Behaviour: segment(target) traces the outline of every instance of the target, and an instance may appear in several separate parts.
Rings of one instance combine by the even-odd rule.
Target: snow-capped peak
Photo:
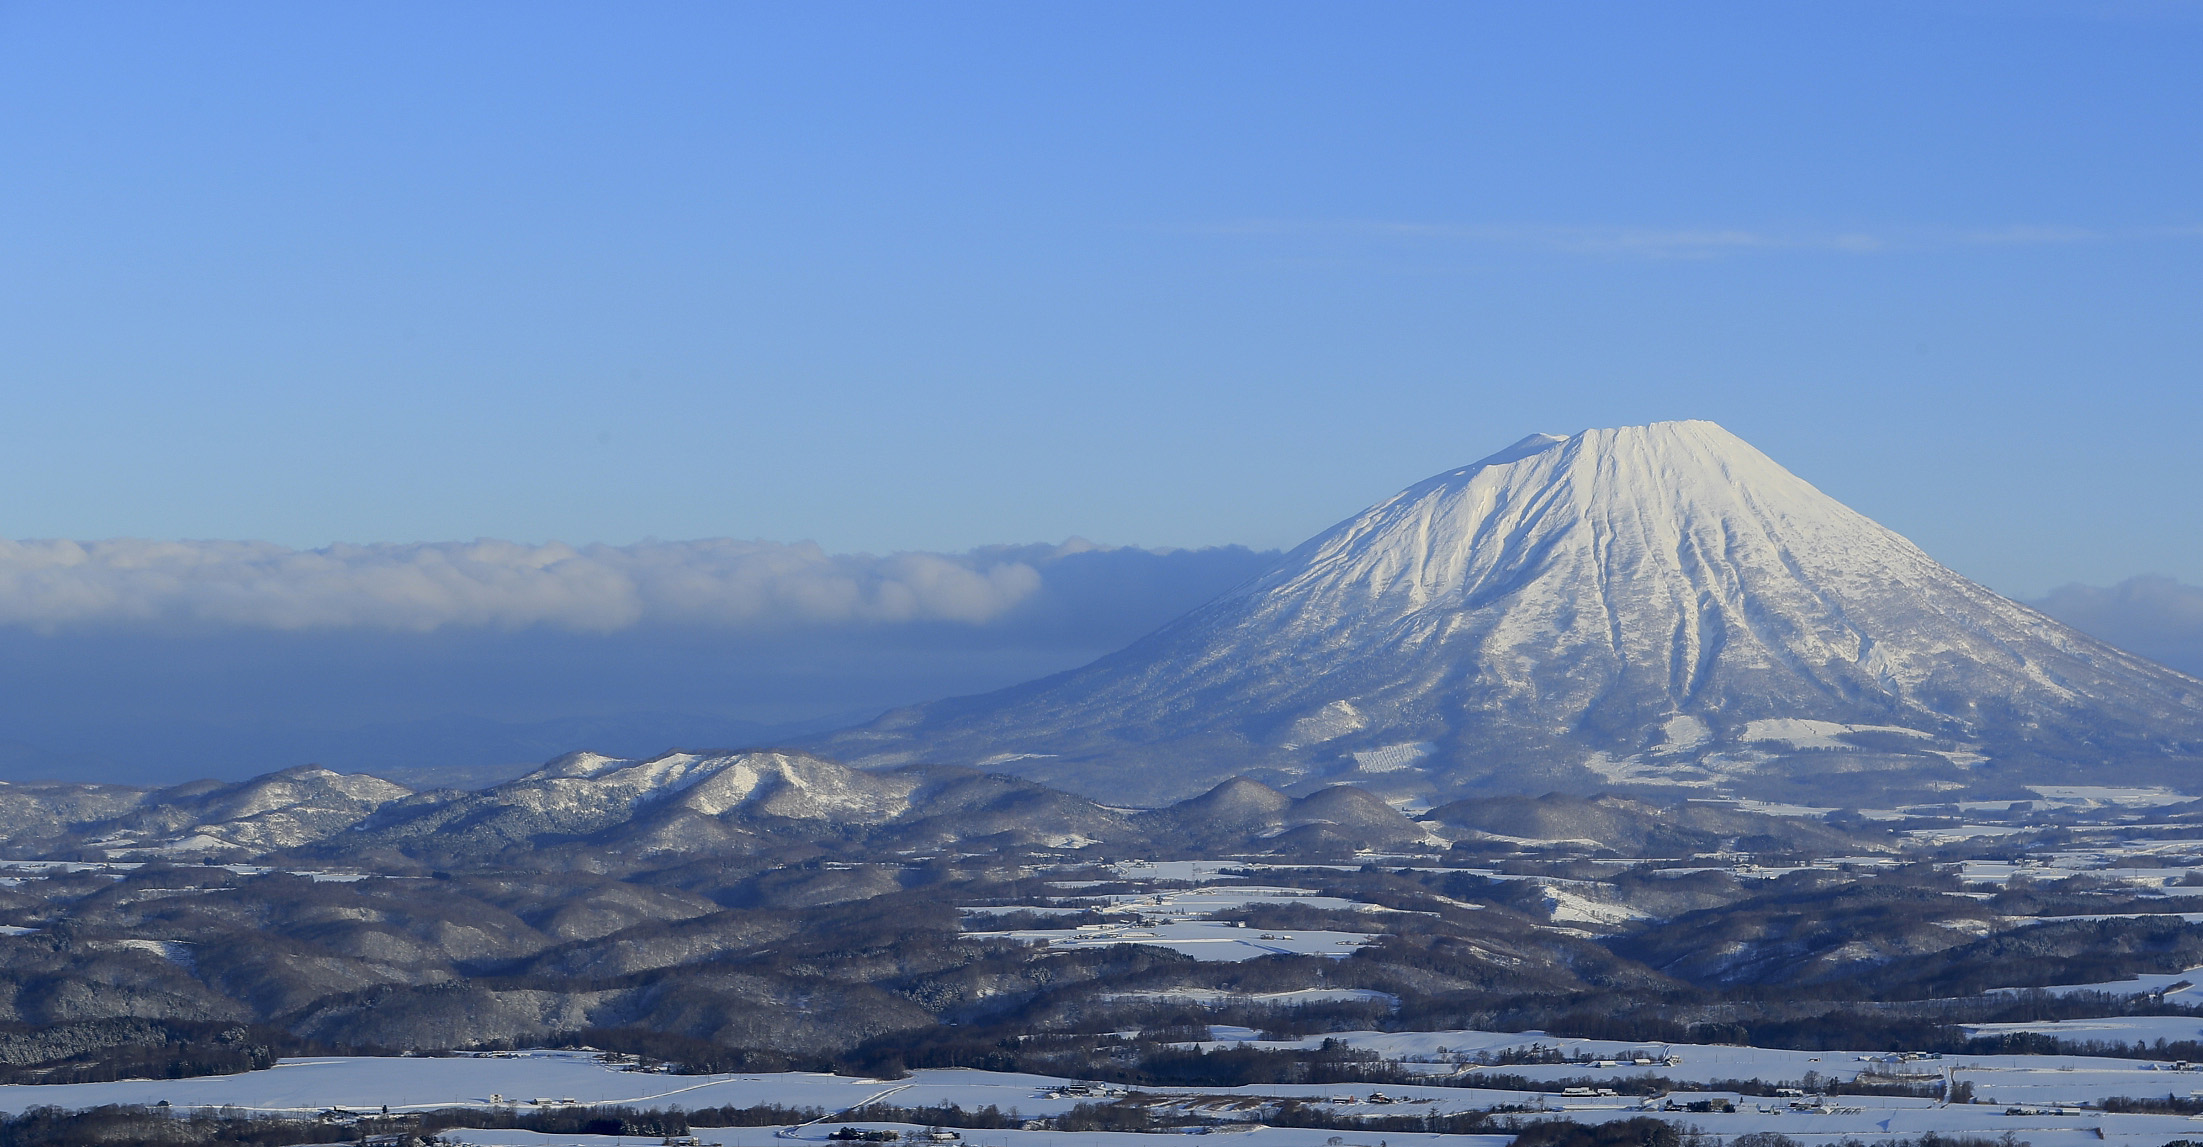
[[[1151,799],[1187,795],[1228,775],[1353,779],[1376,767],[1390,784],[1537,789],[1633,784],[1784,787],[1830,759],[1746,735],[1754,720],[1811,721],[1852,728],[1837,743],[1875,757],[1874,771],[1936,789],[1975,785],[1983,758],[2090,767],[2110,752],[2165,762],[2193,757],[2203,742],[2203,685],[2069,630],[1940,566],[1910,542],[1831,498],[1711,421],[1679,421],[1527,438],[1480,461],[1421,482],[1308,540],[1267,574],[1091,667],[987,697],[955,700],[837,740],[832,751],[885,757],[910,744],[966,761],[1001,754],[1027,775],[1090,793],[1141,791]],[[1419,746],[1411,768],[1390,748]]]

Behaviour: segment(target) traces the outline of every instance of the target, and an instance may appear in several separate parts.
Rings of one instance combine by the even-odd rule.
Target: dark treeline
[[[1167,1040],[1169,1029],[1158,1032],[1165,1040],[1073,1033],[964,1035],[960,1029],[941,1029],[916,1036],[899,1036],[865,1045],[843,1061],[842,1071],[883,1078],[897,1077],[911,1070],[956,1067],[1047,1075],[1117,1084],[1226,1087],[1252,1083],[1407,1083],[1407,1073],[1374,1054],[1328,1039],[1315,1049],[1264,1049],[1238,1045],[1196,1050]]]
[[[1482,1112],[1443,1113],[1437,1112],[1402,1115],[1346,1116],[1312,1103],[1289,1099],[1281,1102],[1263,1118],[1271,1125],[1384,1133],[1486,1134],[1503,1131],[1508,1124]]]
[[[546,1134],[663,1137],[685,1135],[699,1129],[790,1125],[823,1117],[818,1109],[761,1105],[680,1110],[637,1109],[617,1106],[576,1106],[539,1110],[510,1108],[449,1109],[399,1116],[364,1115],[343,1122],[258,1115],[232,1111],[179,1112],[160,1107],[110,1106],[78,1111],[43,1106],[0,1121],[0,1147],[73,1147],[102,1143],[192,1147],[235,1144],[248,1147],[349,1142],[372,1136],[395,1135],[427,1138],[449,1130],[517,1129]],[[995,1108],[871,1106],[844,1114],[851,1121],[988,1130],[1024,1126],[1057,1131],[1154,1131],[1216,1122],[1183,1115],[1161,1118],[1140,1096],[1109,1103],[1082,1103],[1063,1115],[1028,1121]],[[1286,1099],[1268,1119],[1273,1125],[1373,1132],[1490,1133],[1510,1126],[1480,1113],[1356,1117],[1331,1113],[1319,1106]]]
[[[1018,1127],[1024,1122],[1015,1111],[1005,1113],[992,1104],[976,1109],[965,1109],[956,1105],[917,1107],[906,1107],[887,1104],[872,1104],[841,1113],[841,1117],[860,1122],[878,1122],[975,1129],[1005,1129]],[[756,1125],[744,1123],[707,1124],[699,1120],[697,1125]]]
[[[95,1020],[40,1026],[15,1022],[0,1024],[0,1084],[64,1084],[228,1074],[271,1067],[279,1057],[330,1053],[333,1049],[275,1026],[166,1019],[130,1019]]]
[[[1286,1098],[1261,1112],[1261,1121],[1272,1126],[1384,1133],[1478,1134],[1505,1133],[1514,1125],[1506,1119],[1481,1112],[1444,1113],[1434,1112],[1391,1115],[1352,1115],[1335,1112],[1324,1105]],[[1136,1095],[1112,1103],[1081,1103],[1063,1115],[1035,1122],[1052,1130],[1138,1132],[1165,1131],[1179,1128],[1216,1125],[1217,1120],[1197,1118],[1180,1111],[1158,1112],[1144,1097]]]
[[[2010,1022],[2046,1010],[2078,1016],[2116,1014],[2121,1010],[2090,1003],[2132,1003],[2114,998],[2066,1003],[2039,992],[2019,996],[1977,1001],[1797,1008],[1794,1015],[1758,1016],[1748,1007],[1731,1004],[1722,1009],[1736,1019],[1690,1023],[1669,1017],[1711,1005],[1650,1002],[1608,1014],[1589,1012],[1577,999],[1457,999],[1448,1024],[1417,1021],[1411,1008],[1377,1017],[1366,1011],[1274,1023],[1263,1031],[1267,1038],[1299,1038],[1311,1026],[1324,1030],[1543,1030],[1562,1038],[1600,1039],[1651,1046],[1682,1043],[1746,1045],[1803,1050],[1917,1051],[1950,1054],[2079,1054],[2144,1059],[2203,1061],[2203,1043],[2072,1042],[2033,1032],[1969,1038],[1960,1023]],[[1253,1083],[1409,1083],[1399,1068],[1332,1040],[1317,1048],[1190,1047],[1206,1040],[1206,1024],[1224,1022],[1223,1013],[1151,1006],[1090,1012],[1071,1030],[1050,1030],[1047,1016],[1014,1011],[996,1023],[938,1027],[877,1037],[834,1059],[835,1071],[887,1078],[926,1068],[968,1068],[1031,1073],[1131,1085],[1224,1086]],[[2163,1014],[2172,1010],[2134,1007],[2126,1014]],[[1110,1034],[1143,1021],[1137,1036]],[[1278,1016],[1240,1012],[1238,1018],[1278,1020]],[[606,1036],[596,1047],[618,1042]]]
[[[2203,1098],[2192,1096],[2177,1096],[2169,1093],[2163,1097],[2110,1097],[2102,1100],[2101,1109],[2108,1113],[2175,1114],[2192,1116],[2203,1114]]]
[[[55,1107],[36,1107],[0,1120],[0,1147],[82,1147],[87,1144],[141,1144],[147,1147],[199,1147],[203,1145],[239,1145],[257,1147],[342,1142],[355,1138],[350,1131],[311,1120],[250,1117],[240,1114],[196,1113],[176,1116],[155,1109],[131,1106],[105,1106],[76,1112]]]
[[[1590,1124],[1555,1120],[1523,1124],[1512,1147],[1719,1147],[1723,1141],[1698,1129],[1646,1117]],[[1949,1135],[1928,1132],[1916,1138],[1890,1138],[1871,1142],[1850,1138],[1829,1142],[1823,1147],[2030,1147],[2029,1143],[2008,1133],[2000,1137]],[[1805,1147],[1799,1140],[1776,1132],[1754,1132],[1726,1140],[1726,1147]]]
[[[407,1135],[424,1138],[452,1129],[516,1129],[548,1134],[663,1137],[688,1134],[691,1128],[784,1125],[819,1117],[820,1111],[767,1105],[747,1108],[709,1108],[683,1112],[608,1106],[574,1106],[540,1110],[511,1108],[445,1109],[414,1115],[390,1116],[364,1115],[345,1121],[267,1116],[227,1110],[182,1112],[159,1107],[109,1105],[80,1111],[40,1106],[0,1121],[0,1147],[82,1147],[87,1144],[144,1144],[153,1147],[193,1147],[227,1145],[246,1147],[354,1142],[368,1136]]]
[[[1704,1135],[1695,1129],[1648,1117],[1634,1118],[1597,1123],[1580,1123],[1556,1120],[1532,1122],[1521,1127],[1512,1147],[1713,1147],[1719,1141]]]
[[[733,1047],[676,1033],[629,1027],[585,1029],[533,1042],[535,1046],[580,1048],[585,1047],[636,1056],[647,1063],[669,1065],[672,1071],[685,1074],[755,1073],[789,1071],[834,1071],[834,1064],[824,1057],[764,1049]]]

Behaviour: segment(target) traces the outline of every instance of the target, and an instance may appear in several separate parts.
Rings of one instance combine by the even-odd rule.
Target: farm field
[[[1543,1033],[1344,1033],[1334,1038],[1402,1063],[1425,1063],[1457,1085],[1254,1085],[1232,1088],[1134,1087],[1125,1092],[1053,1077],[960,1069],[922,1070],[896,1081],[809,1073],[674,1075],[622,1069],[585,1050],[538,1050],[458,1057],[338,1057],[286,1060],[267,1070],[192,1079],[0,1087],[0,1110],[14,1112],[45,1105],[79,1109],[118,1104],[300,1116],[335,1110],[393,1114],[455,1108],[539,1110],[574,1105],[691,1110],[769,1104],[820,1109],[827,1117],[806,1127],[699,1128],[706,1144],[822,1142],[841,1125],[918,1134],[919,1126],[833,1118],[870,1104],[1002,1111],[1026,1119],[1065,1115],[1084,1102],[1134,1103],[1252,1147],[1323,1147],[1331,1141],[1412,1144],[1436,1136],[1264,1125],[1262,1118],[1279,1100],[1300,1100],[1341,1116],[1370,1117],[1510,1110],[1523,1119],[1556,1118],[1595,1122],[1652,1114],[1725,1137],[1770,1130],[1809,1143],[1941,1134],[2015,1135],[2036,1145],[2112,1141],[2149,1147],[2193,1134],[2203,1120],[2179,1115],[2107,1113],[2097,1108],[2106,1098],[2203,1093],[2203,1074],[2152,1062],[2080,1056],[1947,1056],[1906,1060],[1883,1053],[1823,1053],[1696,1044],[1647,1045],[1550,1038]],[[1944,1077],[1972,1084],[1975,1102],[1851,1094],[1819,1098],[1747,1095],[1704,1088],[1715,1081],[1794,1086],[1810,1072],[1828,1079]],[[1653,1095],[1567,1096],[1548,1091],[1473,1086],[1476,1075],[1498,1072],[1536,1081],[1597,1077],[1626,1087],[1630,1077],[1656,1072],[1679,1086]],[[1107,1147],[1156,1142],[1153,1134],[976,1128],[959,1132],[965,1143],[1024,1147],[1061,1142]],[[505,1130],[454,1130],[446,1138],[485,1146],[614,1140]],[[1557,1052],[1573,1061],[1467,1068],[1429,1061]],[[1619,1063],[1633,1054],[1658,1065]]]

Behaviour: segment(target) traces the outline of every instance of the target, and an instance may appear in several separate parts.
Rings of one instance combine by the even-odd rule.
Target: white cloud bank
[[[736,627],[937,621],[983,624],[1036,595],[1043,581],[1030,549],[948,554],[830,555],[817,546],[723,539],[614,546],[527,545],[505,542],[344,545],[300,551],[263,542],[118,540],[96,542],[0,540],[0,624],[47,631],[85,625],[162,623],[275,630],[378,629],[421,632],[450,628],[552,628],[600,634],[649,623]]]

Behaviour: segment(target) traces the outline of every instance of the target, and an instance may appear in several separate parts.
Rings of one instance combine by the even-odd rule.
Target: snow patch
[[[1274,955],[1315,955],[1342,959],[1377,939],[1377,935],[1321,930],[1264,931],[1221,921],[1195,920],[1139,924],[1082,925],[1077,930],[1042,930],[1003,932],[974,932],[966,935],[1006,938],[1041,944],[1055,950],[1101,948],[1127,944],[1167,948],[1203,962],[1222,961],[1234,962]]]
[[[1843,735],[1862,733],[1887,733],[1920,739],[1933,739],[1934,734],[1900,726],[1853,724],[1794,718],[1755,719],[1747,724],[1743,737],[1747,742],[1787,742],[1793,750],[1857,748],[1857,746],[1840,739]]]
[[[195,967],[195,956],[189,943],[180,941],[141,939],[132,938],[113,941],[96,942],[96,946],[138,951],[149,953],[187,970]]]
[[[1347,700],[1335,700],[1312,713],[1297,720],[1289,727],[1289,740],[1282,747],[1293,748],[1326,742],[1368,728],[1368,719]]]
[[[1544,899],[1555,923],[1586,923],[1602,925],[1618,925],[1645,918],[1645,914],[1624,905],[1600,901],[1565,888],[1549,885],[1544,888]]]
[[[984,757],[975,762],[976,767],[989,768],[1022,760],[1044,759],[1054,757],[1058,754],[1048,753],[1020,752],[1003,752]]]
[[[158,854],[178,856],[223,851],[248,851],[233,843],[202,832],[196,832],[191,835],[160,845],[139,850]]]
[[[1713,787],[1717,782],[1717,777],[1706,769],[1688,764],[1650,763],[1635,755],[1625,758],[1618,758],[1603,752],[1594,752],[1584,762],[1584,767],[1610,784],[1651,785],[1696,788]]]
[[[1699,717],[1679,713],[1661,726],[1665,740],[1660,752],[1685,752],[1702,747],[1712,740],[1712,731],[1709,725]]]
[[[1411,742],[1352,753],[1360,771],[1367,773],[1384,773],[1405,770],[1437,751],[1433,742]]]
[[[2088,808],[2111,805],[2141,807],[2153,807],[2184,803],[2196,799],[2169,788],[2072,785],[2068,786],[2040,785],[2028,788],[2046,800]]]
[[[2066,995],[2078,993],[2104,993],[2114,995],[2161,995],[2174,1002],[2192,1005],[2203,998],[2203,965],[2168,973],[2146,974],[2123,980],[2026,988],[2017,987],[1989,989],[1989,994],[2017,993],[2038,990],[2054,995]]]
[[[1396,1010],[1400,1002],[1398,996],[1369,989],[1308,989],[1247,993],[1204,988],[1169,989],[1102,993],[1095,998],[1107,1002],[1140,1002],[1189,1003],[1212,1007],[1244,1004],[1290,1006],[1325,1003],[1381,1003]]]

